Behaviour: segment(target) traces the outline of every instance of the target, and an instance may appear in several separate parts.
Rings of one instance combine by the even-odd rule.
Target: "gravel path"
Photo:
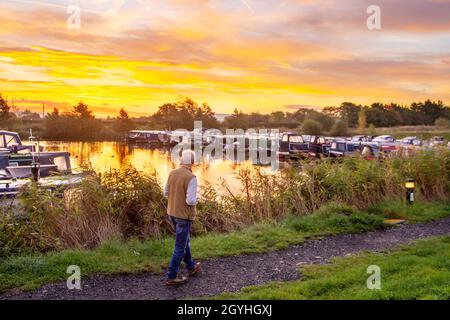
[[[318,240],[307,240],[304,244],[292,246],[284,250],[255,254],[242,255],[222,258],[210,259],[202,262],[204,271],[198,277],[192,278],[184,285],[180,287],[164,287],[164,276],[151,273],[110,276],[95,275],[88,278],[82,279],[82,290],[67,290],[65,282],[46,285],[36,291],[29,293],[15,290],[0,296],[0,299],[177,299],[191,297],[211,296],[224,292],[236,291],[246,286],[263,284],[272,281],[285,281],[299,279],[298,266],[306,264],[323,264],[328,262],[331,257],[343,256],[366,250],[379,251],[391,249],[401,244],[428,237],[450,234],[450,217],[441,220],[422,224],[405,224],[382,231],[377,231],[360,234],[346,234],[328,237]]]

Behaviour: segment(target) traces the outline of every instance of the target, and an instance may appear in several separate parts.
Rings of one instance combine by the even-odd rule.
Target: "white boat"
[[[70,161],[70,152],[43,152],[39,142],[28,146],[23,145],[17,133],[4,131],[0,131],[0,144],[4,150],[0,150],[0,197],[13,197],[19,192],[20,188],[29,183],[33,180],[38,182],[43,188],[54,188],[67,186],[79,183],[82,179],[82,175],[78,174],[73,174]],[[32,134],[30,138],[35,139]]]

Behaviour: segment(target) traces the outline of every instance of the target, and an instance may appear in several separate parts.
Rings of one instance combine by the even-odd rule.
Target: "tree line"
[[[404,125],[435,125],[450,127],[450,107],[444,105],[442,101],[436,101],[414,102],[407,106],[395,104],[374,103],[369,106],[358,105],[350,102],[345,102],[337,107],[326,107],[319,111],[307,108],[300,108],[291,112],[275,111],[267,114],[258,112],[245,113],[235,108],[232,114],[225,117],[223,121],[218,120],[215,113],[207,103],[199,104],[189,98],[185,98],[178,101],[161,105],[156,112],[146,117],[136,118],[131,118],[125,109],[121,108],[118,114],[106,121],[95,117],[92,110],[87,104],[80,102],[70,110],[62,112],[56,108],[45,116],[43,120],[37,114],[27,110],[21,113],[20,119],[11,111],[11,107],[0,93],[0,128],[18,131],[26,125],[20,123],[28,119],[27,126],[33,126],[30,122],[41,119],[41,123],[34,125],[34,129],[38,131],[43,138],[50,139],[116,139],[124,136],[129,130],[136,129],[159,130],[172,130],[180,128],[192,130],[195,120],[201,120],[204,128],[240,128],[244,129],[253,128],[274,128],[297,129],[307,134],[316,134],[327,133],[331,135],[347,135],[349,128],[355,128],[362,133],[366,132],[368,128],[381,127],[390,127]]]

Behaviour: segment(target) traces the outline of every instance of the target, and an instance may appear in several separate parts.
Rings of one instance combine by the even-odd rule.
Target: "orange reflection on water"
[[[106,172],[113,169],[118,169],[130,165],[141,171],[149,171],[155,169],[162,183],[164,183],[171,171],[179,165],[172,162],[170,158],[170,151],[166,149],[159,149],[147,148],[143,146],[134,146],[118,142],[70,142],[44,141],[42,143],[47,151],[68,151],[71,155],[71,162],[73,170],[80,170],[84,167],[88,166],[99,172]],[[237,176],[238,170],[244,168],[252,168],[252,164],[248,162],[237,164],[230,161],[220,160],[216,160],[206,163],[202,163],[194,167],[194,172],[198,179],[200,185],[203,186],[208,183],[216,187],[220,187],[224,181],[232,191],[237,191],[240,185]]]

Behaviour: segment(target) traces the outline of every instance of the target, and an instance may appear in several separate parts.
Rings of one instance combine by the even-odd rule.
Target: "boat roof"
[[[18,133],[16,132],[9,131],[5,130],[0,130],[0,135],[11,135],[15,136],[20,137]]]
[[[138,133],[148,133],[161,134],[166,133],[166,131],[162,131],[150,130],[132,130],[129,132]]]
[[[0,136],[4,138],[7,136],[8,136],[12,137],[16,139],[19,145],[23,144],[19,134],[16,132],[9,131],[5,130],[0,130]],[[5,144],[10,142],[13,139],[11,139],[7,142],[5,142]]]

